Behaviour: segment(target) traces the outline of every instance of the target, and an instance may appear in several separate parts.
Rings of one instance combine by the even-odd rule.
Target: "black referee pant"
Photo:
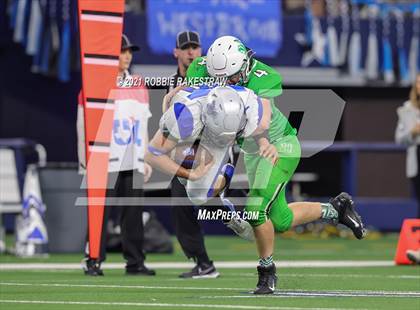
[[[173,217],[175,225],[175,232],[178,240],[185,255],[189,258],[193,258],[198,264],[203,263],[211,263],[205,247],[203,232],[197,218],[198,210],[191,204],[173,207]],[[173,177],[171,184],[171,197],[179,197],[186,198],[188,197],[185,189],[185,186],[180,183],[177,177]],[[234,153],[230,161],[236,165],[240,153]],[[223,206],[215,207],[225,210]]]
[[[410,178],[412,185],[414,189],[414,192],[416,196],[417,204],[417,218],[420,218],[420,147],[418,144],[416,148],[417,155],[417,159],[418,171],[416,176],[411,178]]]
[[[412,185],[414,189],[414,192],[416,196],[417,206],[417,218],[420,218],[420,170],[417,175],[416,177],[410,178]],[[420,169],[420,166],[419,167]]]
[[[198,264],[205,263],[211,263],[205,247],[203,232],[197,218],[197,209],[192,204],[180,205],[173,206],[172,210],[175,227],[175,233],[183,251],[188,258],[193,258]],[[186,198],[188,197],[184,186],[179,181],[177,177],[173,177],[171,184],[171,197],[179,197]]]
[[[122,243],[122,249],[123,255],[126,261],[126,270],[134,270],[144,265],[145,255],[143,251],[144,234],[144,230],[142,218],[143,208],[140,201],[134,205],[124,205],[124,197],[129,198],[131,202],[137,198],[141,198],[145,195],[142,188],[144,175],[135,170],[127,170],[129,171],[111,172],[108,175],[108,183],[112,188],[108,188],[106,193],[107,199],[107,205],[104,210],[104,214],[101,239],[99,260],[103,262],[106,258],[107,224],[111,208],[119,208],[121,216],[120,220]]]

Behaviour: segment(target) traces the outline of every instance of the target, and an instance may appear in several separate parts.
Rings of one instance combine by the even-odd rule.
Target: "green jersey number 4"
[[[268,72],[264,70],[259,70],[261,69],[254,71],[255,76],[257,76],[259,78],[265,75],[268,75]]]

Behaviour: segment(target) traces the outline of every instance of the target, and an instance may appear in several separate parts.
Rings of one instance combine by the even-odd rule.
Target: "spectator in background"
[[[305,0],[285,0],[287,1],[283,1],[282,4],[285,14],[303,14],[305,10]]]
[[[124,9],[125,13],[130,12],[132,12],[136,14],[144,14],[146,10],[146,5],[145,0],[125,0],[125,7]]]
[[[395,134],[395,139],[397,143],[407,146],[406,169],[406,175],[411,181],[415,191],[418,207],[418,211],[417,215],[420,219],[420,166],[419,162],[420,158],[420,153],[419,149],[420,141],[420,74],[418,74],[413,84],[410,94],[410,99],[397,109],[398,119],[398,123]]]
[[[120,218],[123,255],[126,261],[126,275],[155,275],[155,271],[144,266],[145,256],[143,249],[144,231],[142,217],[142,208],[139,203],[135,205],[124,204],[124,198],[134,199],[143,196],[142,182],[147,182],[151,175],[153,169],[144,160],[145,148],[148,144],[147,121],[150,116],[148,92],[144,86],[137,83],[140,79],[130,76],[129,69],[132,59],[132,53],[139,50],[139,47],[131,43],[126,35],[123,35],[119,64],[119,70],[116,84],[117,88],[111,91],[111,97],[115,99],[114,118],[108,169],[107,205],[104,212],[104,219],[100,249],[100,256],[98,260],[90,258],[87,245],[83,267],[86,275],[97,276],[104,275],[100,264],[105,260],[106,254],[107,224],[111,206],[114,212],[117,205],[121,207]],[[84,170],[86,166],[85,161],[86,155],[85,151],[83,109],[85,103],[82,92],[79,96],[79,104],[77,125],[78,133],[78,150],[80,170]]]
[[[417,74],[416,79],[413,84],[410,94],[409,100],[404,103],[403,106],[398,108],[397,112],[399,120],[396,130],[395,137],[397,143],[407,146],[406,169],[406,175],[411,181],[416,195],[417,205],[417,217],[420,218],[420,146],[420,74]],[[406,253],[408,259],[416,264],[420,264],[420,249],[409,249]]]

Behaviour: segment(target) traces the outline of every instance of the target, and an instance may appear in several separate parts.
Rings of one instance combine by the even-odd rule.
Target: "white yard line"
[[[250,309],[281,310],[310,310],[308,309],[317,310],[344,310],[344,308],[318,308],[287,307],[265,306],[248,306],[244,305],[208,304],[188,304],[166,303],[151,303],[129,302],[100,302],[78,301],[58,301],[36,300],[11,300],[1,299],[0,303],[19,304],[41,304],[64,305],[89,305],[112,306],[120,306],[143,307],[161,307],[172,308],[176,307],[185,308],[206,308],[229,309]],[[362,309],[355,309],[345,308],[347,310],[364,310]]]
[[[288,298],[307,298],[330,297],[366,297],[370,298],[374,297],[385,298],[420,298],[420,293],[410,292],[391,292],[385,291],[381,292],[373,291],[348,292],[342,291],[312,291],[314,292],[306,291],[284,291],[280,290],[271,295],[262,297],[268,297],[277,298],[281,297]],[[222,299],[229,298],[227,299],[236,298],[260,298],[263,296],[254,295],[251,294],[247,295],[233,295],[205,296],[201,296],[200,299]]]
[[[277,261],[276,266],[280,268],[320,268],[355,267],[385,267],[394,265],[394,261],[385,261],[381,260],[375,261],[330,261],[306,260],[304,261]],[[0,263],[0,270],[25,270],[44,269],[48,270],[52,269],[63,270],[72,270],[81,269],[81,263]],[[220,261],[215,263],[216,268],[222,269],[227,268],[231,269],[246,268],[256,268],[256,261]],[[185,269],[192,268],[194,264],[187,262],[156,262],[154,263],[147,263],[147,266],[151,268],[162,269]],[[103,263],[103,269],[124,269],[124,264],[122,263]]]
[[[96,284],[77,284],[55,283],[30,283],[8,282],[0,282],[0,286],[30,286],[53,287],[66,287],[89,288],[96,288],[131,289],[157,289],[180,290],[212,290],[235,291],[246,291],[251,288],[224,288],[202,287],[187,287],[165,286],[154,286],[132,285],[118,285]]]
[[[313,274],[303,273],[297,274],[299,273],[288,273],[280,272],[279,275],[281,277],[301,277],[303,278],[308,277],[323,278],[321,277],[345,278],[378,278],[382,279],[384,278],[395,279],[420,280],[420,275],[384,275],[362,274],[331,274],[317,273]],[[249,277],[255,278],[256,274],[254,273],[229,273],[230,276]]]
[[[79,284],[57,283],[40,283],[36,282],[32,283],[22,282],[0,282],[0,286],[24,286],[47,287],[66,287],[70,288],[74,287],[79,288],[97,288],[138,289],[149,289],[188,290],[194,290],[233,291],[250,292],[250,288],[214,287],[204,287],[200,286],[196,287],[160,286],[132,285],[119,285],[97,284]],[[277,291],[276,294],[281,294],[286,293],[291,295],[295,294],[352,294],[369,295],[373,296],[378,295],[407,295],[416,297],[420,297],[420,291],[391,291],[353,290],[333,290],[329,291],[309,290],[296,290],[286,289]],[[247,297],[258,297],[254,295],[243,295]]]

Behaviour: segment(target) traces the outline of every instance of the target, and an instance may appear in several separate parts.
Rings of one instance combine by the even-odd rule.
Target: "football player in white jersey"
[[[217,195],[221,197],[223,204],[233,211],[233,206],[223,195],[225,189],[228,185],[233,174],[233,166],[228,164],[229,150],[237,138],[244,138],[263,132],[269,124],[264,124],[263,110],[261,100],[255,95],[253,91],[241,86],[217,86],[213,88],[195,88],[189,87],[177,89],[173,96],[165,98],[169,107],[161,118],[159,129],[149,144],[146,160],[153,166],[169,174],[178,176],[185,186],[189,199],[196,205],[202,205]],[[192,147],[197,138],[201,140],[197,152],[202,157],[197,159],[198,164],[191,169],[183,167],[170,156],[171,151],[178,146],[187,144]],[[234,218],[226,225],[243,238],[252,241],[254,237],[249,223],[238,218]],[[205,157],[206,151],[211,154],[212,161],[206,163]],[[272,156],[268,153],[267,157]]]

